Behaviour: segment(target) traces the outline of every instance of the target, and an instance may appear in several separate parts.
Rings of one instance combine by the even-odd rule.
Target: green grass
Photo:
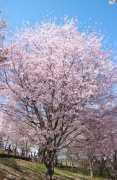
[[[9,174],[9,172],[7,170],[7,167],[11,169],[9,170],[12,177],[11,179],[13,179],[17,180],[18,175],[20,178],[20,180],[26,180],[28,176],[28,179],[31,180],[45,180],[46,169],[44,165],[45,164],[40,164],[37,162],[30,162],[22,160],[17,160],[13,158],[0,158],[0,178],[1,176],[0,180],[3,179],[3,176],[7,177]],[[62,180],[75,180],[79,178],[81,180],[103,180],[105,179],[95,178],[90,178],[90,176],[85,176],[81,174],[75,173],[73,173],[69,171],[63,170],[56,168],[55,167],[54,172],[53,179]],[[3,169],[1,165],[1,164],[5,166],[6,168],[6,169]]]
[[[36,173],[38,173],[40,171],[44,173],[46,173],[46,169],[44,165],[42,164],[40,164],[36,162],[34,164],[32,168],[32,162],[28,162],[28,164],[24,165],[21,166],[25,169],[26,169],[30,170]],[[22,159],[22,161],[23,161],[23,160]]]
[[[0,174],[3,174],[4,172],[4,170],[0,168]]]
[[[82,180],[107,180],[103,178],[98,178],[96,177],[92,178],[89,176],[84,175],[80,173],[73,173],[69,171],[59,169],[55,168],[55,174],[58,175],[62,174],[62,177],[66,178],[66,180],[69,175],[71,177],[69,178],[68,179],[72,178],[70,179],[74,179],[78,178]]]
[[[20,167],[16,164],[15,159],[11,158],[2,158],[6,160],[1,162],[3,163],[3,164],[12,168],[18,171],[20,171]],[[1,158],[0,157],[0,159],[1,159]]]
[[[80,174],[78,174],[78,177],[82,180],[106,180],[108,179],[93,177],[95,178],[92,178],[89,176],[84,175]]]

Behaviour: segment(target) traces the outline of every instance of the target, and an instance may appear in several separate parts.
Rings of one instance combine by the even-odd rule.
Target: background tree
[[[68,149],[68,150],[73,157],[73,154],[76,158],[80,154],[82,153],[81,157],[81,161],[83,158],[88,159],[90,168],[90,174],[92,178],[95,171],[95,167],[98,168],[98,175],[99,177],[103,177],[103,173],[105,169],[111,178],[117,178],[116,173],[117,168],[116,167],[116,151],[117,149],[116,144],[117,130],[116,132],[117,127],[116,112],[117,114],[116,108],[116,104],[111,102],[112,103],[103,104],[96,106],[93,107],[91,112],[91,108],[88,114],[84,115],[84,119],[88,119],[85,122],[85,126],[86,128],[84,132],[80,138],[76,136],[73,143],[71,145]],[[110,166],[113,170],[113,173],[109,170]]]
[[[109,3],[111,4],[115,4],[113,3],[117,2],[117,0],[110,0]]]
[[[6,24],[4,20],[3,19],[3,14],[1,10],[0,13],[0,64],[2,61],[3,63],[6,58],[5,56],[5,52],[3,48],[3,42],[5,38],[5,34]]]

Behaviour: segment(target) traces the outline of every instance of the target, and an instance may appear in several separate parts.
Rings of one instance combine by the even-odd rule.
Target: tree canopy
[[[41,22],[41,24],[36,23],[35,27],[25,26],[25,28],[20,31],[17,30],[15,36],[10,38],[7,46],[6,44],[7,52],[7,61],[6,65],[2,67],[1,78],[2,83],[7,87],[2,92],[2,96],[7,98],[3,108],[3,111],[5,115],[5,120],[9,123],[14,122],[15,126],[27,137],[35,144],[41,148],[44,160],[44,163],[48,169],[51,169],[51,163],[57,151],[71,144],[76,137],[80,137],[84,132],[88,132],[87,127],[92,127],[93,119],[95,113],[95,123],[98,120],[99,127],[101,127],[102,121],[107,122],[108,120],[107,116],[100,118],[102,114],[98,107],[109,102],[111,104],[116,97],[113,90],[117,79],[116,65],[111,58],[114,50],[108,50],[103,48],[103,35],[99,34],[95,30],[79,32],[74,20],[68,21],[65,17],[65,24],[60,26],[56,25],[56,23],[51,21],[45,22]]]

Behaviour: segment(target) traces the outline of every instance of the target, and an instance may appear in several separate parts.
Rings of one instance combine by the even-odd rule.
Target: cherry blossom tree
[[[105,104],[98,105],[98,107],[94,106],[86,115],[84,113],[84,119],[88,119],[86,120],[88,121],[85,120],[85,130],[81,137],[75,137],[73,142],[68,148],[69,153],[71,149],[71,151],[70,155],[77,157],[81,156],[81,159],[86,158],[89,160],[90,172],[91,177],[93,177],[95,164],[98,165],[99,169],[99,177],[102,177],[104,169],[106,169],[110,177],[116,179],[117,177],[116,154],[117,148],[116,144],[117,138],[117,122],[116,118],[117,114],[116,104],[111,102],[110,104],[109,102]],[[113,168],[113,173],[109,171],[108,165],[109,165]],[[82,153],[83,155],[80,154]]]
[[[28,25],[20,31],[16,30],[15,36],[10,38],[8,45],[6,47],[8,51],[7,58],[7,65],[3,66],[1,76],[2,82],[6,87],[2,92],[2,96],[6,97],[6,101],[2,111],[5,113],[6,119],[9,123],[12,121],[17,125],[34,144],[39,145],[47,171],[52,170],[52,162],[56,152],[68,146],[73,141],[76,136],[80,136],[86,129],[85,124],[86,120],[84,115],[89,114],[91,103],[98,105],[101,102],[106,102],[113,98],[113,88],[116,83],[116,66],[111,59],[113,52],[103,48],[103,36],[94,31],[96,30],[79,32],[74,20],[69,21],[65,17],[65,24],[60,26],[56,25],[55,21],[41,22],[41,24],[36,23],[33,28]],[[23,128],[25,127],[31,127],[29,128]]]
[[[117,2],[117,0],[110,0],[109,3],[111,4],[115,4],[113,3]]]
[[[2,11],[0,11],[0,63],[5,61],[6,57],[5,56],[5,50],[3,48],[3,42],[5,38],[5,30],[7,26],[6,25],[5,20],[4,22],[3,18],[4,20]]]
[[[14,121],[8,123],[8,121],[6,121],[5,114],[3,117],[3,113],[0,113],[0,135],[1,139],[0,140],[0,144],[3,150],[3,146],[4,144],[5,148],[12,145],[12,148],[16,151],[18,146],[18,148],[23,147],[24,147],[27,153],[26,152],[26,157],[28,152],[29,147],[32,147],[34,145],[32,141],[29,141],[29,138],[25,136],[25,131],[24,133],[23,129],[21,130],[22,127],[16,125],[16,123],[12,122]],[[24,125],[23,128],[30,128],[25,126],[27,125]],[[16,152],[15,153],[16,155]]]

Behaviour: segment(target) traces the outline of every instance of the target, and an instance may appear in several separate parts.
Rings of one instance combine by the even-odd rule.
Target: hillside
[[[30,162],[22,160],[20,160],[12,158],[0,158],[0,180],[43,180],[47,179],[45,177],[46,169],[44,165],[36,162]],[[91,180],[91,178],[90,177],[81,175],[76,173],[72,173],[64,170],[60,170],[56,168],[55,169],[55,174],[53,176],[53,180],[79,180],[83,179],[84,180]],[[95,180],[99,180],[99,178],[94,178]]]

